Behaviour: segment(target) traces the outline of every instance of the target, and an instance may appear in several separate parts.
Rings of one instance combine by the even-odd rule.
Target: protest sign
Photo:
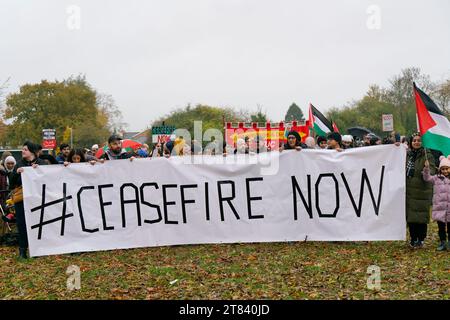
[[[23,174],[25,212],[31,256],[37,256],[72,252],[187,244],[293,241],[350,241],[373,240],[405,240],[405,172],[404,167],[406,152],[402,146],[384,145],[364,148],[351,149],[340,152],[332,150],[312,150],[273,152],[256,155],[216,156],[198,156],[203,163],[186,163],[192,157],[153,158],[108,161],[103,164],[71,164],[67,167],[57,165],[26,168]],[[275,164],[276,170],[262,170]]]

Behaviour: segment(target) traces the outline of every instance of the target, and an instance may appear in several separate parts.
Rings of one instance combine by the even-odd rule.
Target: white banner
[[[312,150],[273,152],[256,155],[220,156],[195,156],[194,161],[208,163],[186,164],[190,157],[150,158],[108,161],[103,164],[81,164],[41,166],[35,169],[27,167],[23,175],[25,212],[31,256],[36,256],[76,252],[185,244],[294,241],[335,241],[404,240],[406,233],[405,210],[405,148],[390,145],[351,149],[341,152],[329,150]]]

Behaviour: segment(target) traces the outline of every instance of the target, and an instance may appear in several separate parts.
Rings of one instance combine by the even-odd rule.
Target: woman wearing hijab
[[[434,158],[431,152],[423,148],[420,133],[414,133],[410,139],[410,149],[407,154],[406,173],[406,217],[410,234],[410,246],[413,248],[421,248],[427,235],[427,225],[430,219],[430,207],[432,203],[432,199],[433,193],[432,184],[424,180],[422,174],[426,159],[430,164],[430,171],[431,175],[435,174]]]
[[[1,160],[2,165],[0,167],[0,199],[1,203],[5,203],[6,199],[7,201],[7,196],[10,190],[9,186],[10,184],[10,177],[16,164],[16,161],[14,157],[8,152],[10,154],[3,157],[2,155],[2,162]],[[5,155],[6,151],[4,154]]]

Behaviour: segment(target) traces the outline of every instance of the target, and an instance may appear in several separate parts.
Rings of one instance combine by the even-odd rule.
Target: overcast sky
[[[289,105],[295,101],[306,114],[309,101],[322,111],[362,97],[371,83],[387,86],[387,80],[407,67],[419,67],[435,81],[450,78],[450,1],[446,0],[372,0],[309,1],[303,0],[173,0],[156,1],[108,0],[67,1],[62,0],[0,0],[0,83],[10,77],[8,92],[17,91],[20,85],[48,80],[62,80],[72,75],[85,74],[88,82],[100,93],[112,94],[132,132],[143,129],[156,119],[175,108],[197,103],[255,110],[259,104],[273,121],[282,120]]]

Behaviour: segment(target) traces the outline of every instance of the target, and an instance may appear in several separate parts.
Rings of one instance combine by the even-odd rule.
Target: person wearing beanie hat
[[[317,139],[317,145],[318,145],[320,149],[327,149],[328,145],[327,144],[327,140],[326,138],[322,136],[318,136]]]
[[[99,145],[98,144],[94,144],[94,146],[93,144],[90,151],[93,156],[96,156],[96,154],[99,148]]]
[[[343,149],[346,149],[353,148],[353,136],[349,135],[343,135],[342,138],[342,143]]]
[[[438,234],[440,243],[437,249],[439,251],[450,249],[450,156],[446,157],[442,156],[440,158],[438,175],[430,175],[430,164],[428,160],[426,160],[422,174],[424,180],[433,184],[433,195],[432,218],[438,225]]]
[[[450,170],[450,156],[446,157],[442,156],[439,159],[439,170]],[[447,176],[447,174],[443,174],[446,176]],[[441,174],[443,173],[441,172],[440,172]]]
[[[287,144],[286,142],[280,150],[280,151],[287,150],[291,150],[295,149],[295,150],[299,151],[303,148],[306,149],[308,148],[305,143],[304,145],[301,141],[301,137],[300,135],[297,131],[291,130],[287,135]]]
[[[101,155],[99,159],[100,161],[101,162],[105,160],[115,160],[128,159],[132,162],[135,158],[132,153],[127,152],[127,150],[123,148],[122,147],[122,137],[119,136],[115,134],[114,134],[109,137],[108,142],[108,147],[106,151]]]
[[[21,175],[24,171],[24,167],[31,167],[35,168],[39,165],[46,165],[46,162],[38,157],[39,146],[31,141],[25,141],[22,148],[22,159],[18,161],[16,166],[10,176],[10,188],[14,194],[20,195],[22,193],[22,184]],[[16,223],[19,235],[19,256],[22,258],[27,258],[28,240],[23,201],[23,196],[21,200],[17,200],[14,204],[16,212]],[[16,197],[20,199],[20,196]]]
[[[342,139],[341,135],[337,132],[329,132],[327,136],[327,141],[328,147],[327,149],[337,150],[338,151],[342,151],[341,145]]]

